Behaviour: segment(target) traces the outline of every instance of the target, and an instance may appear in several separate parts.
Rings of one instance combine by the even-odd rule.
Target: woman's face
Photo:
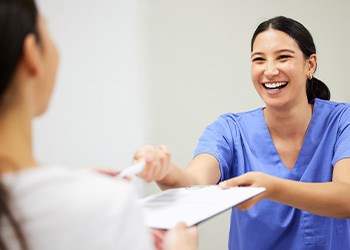
[[[45,112],[48,106],[52,93],[55,83],[57,68],[59,59],[58,52],[57,48],[48,31],[46,25],[46,23],[43,17],[39,16],[38,23],[38,30],[40,37],[42,43],[37,45],[42,47],[41,52],[42,70],[37,90],[37,107],[35,115],[40,115]]]
[[[301,102],[307,103],[306,88],[306,81],[308,76],[313,73],[313,66],[316,60],[316,56],[312,55],[309,59],[305,58],[297,43],[290,36],[283,32],[270,28],[257,36],[254,42],[251,58],[252,62],[251,67],[251,75],[254,86],[265,103],[267,107],[282,108],[289,108]]]

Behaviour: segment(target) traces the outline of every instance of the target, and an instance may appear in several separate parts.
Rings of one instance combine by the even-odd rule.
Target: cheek
[[[49,66],[47,79],[49,84],[53,85],[55,84],[57,71],[59,62],[59,55],[58,50],[56,46],[53,42],[50,43],[49,52],[50,50],[48,61],[48,66]]]
[[[261,68],[255,65],[252,65],[251,68],[251,76],[252,82],[255,84],[253,85],[258,84],[259,78],[260,77],[262,73],[261,74],[262,70],[260,69]]]
[[[280,70],[291,77],[300,76],[304,70],[303,71],[303,66],[301,65],[290,62],[285,62],[279,66]]]

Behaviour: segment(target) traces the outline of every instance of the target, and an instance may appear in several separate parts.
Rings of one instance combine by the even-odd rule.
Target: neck
[[[278,110],[267,107],[264,112],[265,119],[270,132],[280,137],[287,137],[304,136],[311,120],[312,114],[313,105],[306,102],[294,107],[290,108],[287,110]]]
[[[31,118],[23,112],[18,111],[8,112],[4,112],[0,111],[0,136],[1,140],[0,149],[0,173],[8,172],[12,172],[20,170],[27,168],[34,167],[36,163],[33,157],[32,148],[31,122]]]

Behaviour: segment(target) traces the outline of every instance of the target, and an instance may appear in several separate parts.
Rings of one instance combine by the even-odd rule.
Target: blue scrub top
[[[205,153],[213,155],[219,161],[222,181],[252,171],[258,171],[286,179],[305,182],[328,182],[332,180],[333,167],[338,161],[344,158],[350,158],[350,104],[340,103],[315,99],[312,117],[298,158],[292,170],[288,169],[281,160],[275,147],[265,121],[262,108],[247,112],[221,115],[217,120],[207,127],[200,138],[194,155]],[[229,249],[250,249],[254,250],[275,249],[350,249],[350,219],[338,219],[320,216],[288,206],[268,200],[263,200],[247,211],[232,209],[229,243]]]

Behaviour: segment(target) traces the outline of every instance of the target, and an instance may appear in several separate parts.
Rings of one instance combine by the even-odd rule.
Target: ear
[[[308,77],[312,76],[315,72],[317,67],[317,58],[316,54],[312,54],[307,60],[307,67],[306,76]]]
[[[23,47],[22,64],[23,68],[29,77],[34,77],[34,78],[40,75],[43,69],[43,67],[41,59],[41,53],[42,53],[40,45],[37,40],[34,34],[31,33],[26,36],[24,40]]]

